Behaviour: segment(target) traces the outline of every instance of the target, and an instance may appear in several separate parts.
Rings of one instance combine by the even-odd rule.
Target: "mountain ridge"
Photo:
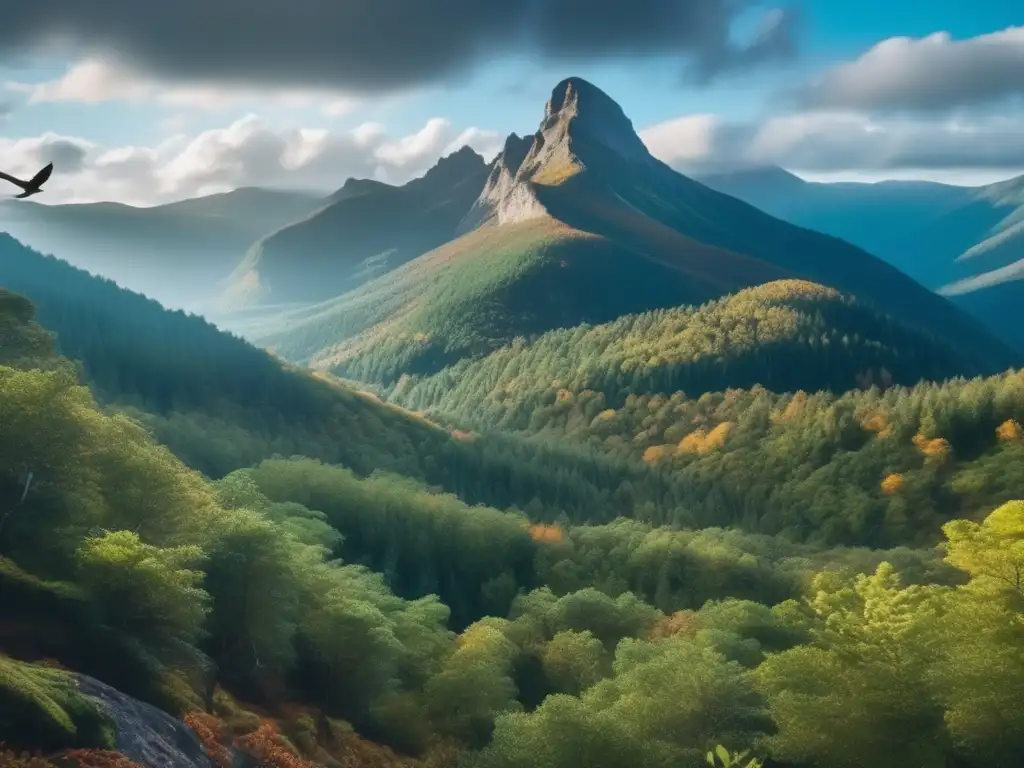
[[[329,299],[389,271],[455,237],[457,227],[485,180],[489,169],[482,157],[467,145],[442,158],[422,176],[397,187],[371,180],[349,179],[325,204],[299,220],[289,222],[253,243],[232,272],[219,301],[219,310],[228,312],[253,305],[269,303],[312,302]]]
[[[616,103],[600,89],[576,77],[556,84],[533,137],[508,136],[456,238],[355,290],[317,305],[268,320],[254,337],[290,359],[381,383],[405,372],[425,373],[465,356],[483,354],[519,335],[614,319],[621,314],[703,302],[752,285],[787,278],[803,279],[843,291],[915,325],[938,329],[997,368],[1012,359],[1012,353],[977,327],[968,316],[884,262],[841,240],[794,226],[674,171],[649,153]]]
[[[321,197],[312,193],[245,187],[231,191],[144,208],[112,202],[45,205],[29,201],[0,201],[0,229],[37,250],[53,254],[95,274],[99,274],[169,305],[200,312],[216,296],[220,282],[227,277],[254,240],[316,207]]]
[[[941,295],[947,296],[1003,341],[1024,350],[1018,335],[1004,313],[1010,292],[1019,292],[1019,301],[1024,302],[1024,287],[1017,264],[1024,258],[1024,175],[981,187],[963,187],[933,182],[822,183],[816,182],[789,183],[763,169],[750,169],[729,174],[713,174],[701,178],[706,185],[745,201],[787,221],[845,239],[878,256]],[[1003,300],[992,303],[968,297],[970,293],[1007,283]]]

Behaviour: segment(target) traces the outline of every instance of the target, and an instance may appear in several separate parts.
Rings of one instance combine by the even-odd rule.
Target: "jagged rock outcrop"
[[[588,148],[598,144],[601,151],[611,151],[628,162],[647,164],[654,161],[629,120],[618,104],[597,87],[580,78],[566,78],[555,86],[545,108],[545,114],[538,131],[531,137],[521,138],[514,133],[509,136],[502,151],[495,160],[486,184],[475,204],[459,226],[460,235],[490,221],[505,224],[547,215],[547,211],[534,193],[532,184],[558,183],[586,167]]]

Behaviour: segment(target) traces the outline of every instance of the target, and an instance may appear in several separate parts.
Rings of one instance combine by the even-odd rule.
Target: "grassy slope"
[[[503,226],[487,225],[419,258],[399,270],[334,301],[278,318],[277,332],[256,337],[286,358],[369,380],[388,381],[405,372],[429,372],[465,356],[483,354],[515,338],[587,322],[605,322],[625,313],[703,300],[725,290],[725,284],[687,265],[687,251],[662,250],[638,254],[637,246],[574,229],[546,216]]]

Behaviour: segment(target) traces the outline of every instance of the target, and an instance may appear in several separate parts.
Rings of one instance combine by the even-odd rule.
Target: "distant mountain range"
[[[1004,340],[1024,350],[1024,325],[1005,313],[1008,307],[1024,304],[1024,176],[975,189],[927,182],[827,183],[808,182],[774,166],[699,177],[704,184],[745,201],[773,215],[799,225],[840,237],[879,256],[927,287],[945,295],[970,312]]]
[[[849,293],[910,325],[927,329],[970,352],[982,367],[1007,365],[1013,356],[963,312],[880,259],[840,239],[790,224],[674,171],[650,155],[620,107],[600,89],[577,77],[556,85],[537,133],[524,139],[513,134],[490,167],[483,188],[457,227],[458,237],[339,297],[297,308],[247,317],[239,329],[291,360],[384,384],[405,373],[427,374],[462,358],[484,354],[516,338],[580,324],[606,322],[624,314],[708,301],[744,288],[783,278],[801,278]]]
[[[306,214],[321,204],[321,198],[315,194],[243,187],[234,191],[152,207],[137,207],[116,203],[45,205],[29,201],[0,201],[0,228],[36,250],[58,256],[87,271],[114,279],[121,285],[140,292],[169,306],[199,311],[223,290],[222,282],[230,275],[247,249],[256,239]]]
[[[488,171],[485,161],[468,146],[442,159],[425,175],[399,187],[368,180],[349,179],[345,185],[308,216],[280,227],[254,244],[232,274],[221,304],[230,309],[257,303],[287,303],[329,299],[366,282],[454,238],[459,223],[485,182]]]

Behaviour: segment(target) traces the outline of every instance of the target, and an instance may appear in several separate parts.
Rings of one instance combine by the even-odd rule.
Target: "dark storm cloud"
[[[751,0],[248,0],[28,0],[5,4],[0,25],[0,54],[24,52],[44,43],[70,44],[82,53],[105,53],[151,74],[170,79],[331,87],[355,91],[388,90],[434,82],[488,58],[505,54],[535,54],[554,61],[678,55],[702,80],[793,52],[792,11],[769,11],[761,36],[746,46],[730,41],[730,26],[736,15],[758,4]]]

